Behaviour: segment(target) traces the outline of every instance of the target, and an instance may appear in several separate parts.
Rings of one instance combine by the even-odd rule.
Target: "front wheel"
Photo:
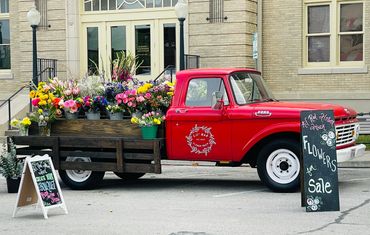
[[[281,139],[269,143],[259,152],[257,162],[257,170],[260,178],[263,183],[268,187],[274,191],[283,192],[291,192],[295,191],[299,188],[300,182],[300,146],[298,141],[291,139]]]
[[[85,170],[59,170],[59,174],[62,180],[66,185],[72,189],[79,190],[91,189],[96,187],[102,180],[104,176],[105,172],[101,172]],[[91,158],[81,157],[68,157],[67,156],[66,161],[79,162],[91,162]]]

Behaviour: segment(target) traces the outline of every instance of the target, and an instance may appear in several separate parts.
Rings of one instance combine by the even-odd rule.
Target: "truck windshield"
[[[243,72],[237,72],[230,75],[230,82],[236,102],[237,104],[242,105],[254,102],[275,101],[271,93],[267,88],[265,83],[259,74]]]

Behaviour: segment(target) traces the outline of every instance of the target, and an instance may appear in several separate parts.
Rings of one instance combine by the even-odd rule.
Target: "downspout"
[[[258,0],[257,3],[257,30],[258,36],[257,41],[258,41],[257,45],[258,51],[257,70],[258,70],[262,73],[263,68],[262,65],[262,60],[263,56],[262,49],[262,35],[263,31],[262,27],[263,27],[262,23],[263,13],[263,0]]]

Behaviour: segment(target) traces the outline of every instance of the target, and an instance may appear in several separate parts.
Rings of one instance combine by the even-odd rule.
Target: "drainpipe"
[[[258,51],[257,70],[259,70],[261,73],[263,68],[262,65],[262,59],[263,55],[262,50],[262,34],[263,32],[262,27],[263,9],[263,0],[258,0],[257,3],[257,22],[258,44],[257,42]]]

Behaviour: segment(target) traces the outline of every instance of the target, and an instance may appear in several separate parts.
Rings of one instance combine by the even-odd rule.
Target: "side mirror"
[[[223,97],[223,93],[221,91],[217,91],[212,93],[212,103],[211,105],[212,109],[217,110],[221,110],[223,108],[224,104]]]

